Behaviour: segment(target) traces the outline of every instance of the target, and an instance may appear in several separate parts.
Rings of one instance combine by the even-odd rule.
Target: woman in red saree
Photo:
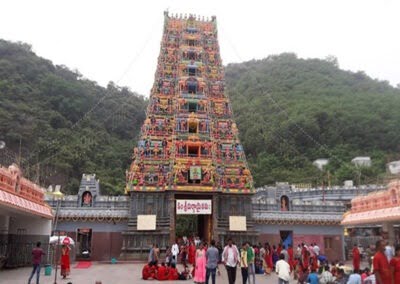
[[[272,251],[272,250],[269,244],[267,244],[266,248],[266,252],[264,256],[267,267],[266,272],[268,274],[270,274],[273,269]]]
[[[289,256],[289,260],[288,262],[290,266],[291,271],[293,271],[295,267],[294,262],[294,253],[292,245],[289,245],[287,251]]]
[[[191,241],[188,249],[188,259],[189,263],[193,265],[195,262],[196,247],[193,241]]]
[[[400,283],[400,246],[396,246],[395,251],[395,256],[391,259],[390,263],[390,267],[393,275],[392,279],[394,279],[394,283]]]
[[[143,280],[147,280],[150,276],[150,268],[151,264],[149,264],[151,263],[147,264],[143,267],[142,272],[142,278]]]
[[[361,258],[360,256],[360,252],[357,245],[355,243],[352,251],[353,263],[353,269],[359,271],[360,267],[360,262]]]
[[[63,278],[64,280],[70,273],[70,259],[69,254],[70,248],[69,246],[64,244],[62,247],[61,254],[61,275]]]
[[[308,250],[305,250],[302,260],[302,263],[303,269],[309,269],[310,254]]]

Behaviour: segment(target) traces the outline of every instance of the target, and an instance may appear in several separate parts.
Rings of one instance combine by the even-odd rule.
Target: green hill
[[[374,80],[361,72],[356,73],[340,70],[335,59],[319,60],[315,59],[307,60],[297,58],[294,54],[283,54],[262,60],[228,65],[226,69],[227,92],[231,99],[240,134],[257,186],[283,181],[320,184],[324,174],[316,170],[311,161],[319,158],[330,158],[329,168],[332,183],[339,183],[347,179],[374,182],[385,172],[385,162],[399,158],[400,124],[400,90],[392,87],[386,82]],[[0,139],[6,142],[7,150],[0,150],[0,163],[5,164],[12,162],[21,148],[21,164],[27,176],[44,184],[62,184],[66,192],[77,192],[81,173],[96,173],[101,182],[103,192],[114,194],[120,193],[124,190],[125,172],[130,162],[131,153],[145,116],[144,112],[147,102],[145,98],[111,82],[104,88],[85,78],[77,71],[73,71],[64,66],[54,66],[51,61],[36,56],[29,45],[0,40]],[[356,156],[372,156],[373,167],[359,171],[351,165],[350,160]]]
[[[6,150],[0,150],[0,163],[5,164],[12,162],[15,157],[13,153],[18,153],[21,147],[22,167],[26,175],[33,179],[39,178],[42,184],[62,184],[66,192],[77,192],[82,173],[96,173],[101,182],[102,189],[109,193],[123,193],[125,180],[125,169],[129,166],[131,152],[145,116],[144,111],[148,101],[142,97],[110,82],[106,89],[87,79],[76,71],[72,71],[64,66],[54,66],[51,61],[36,56],[29,45],[0,40],[0,140],[4,140],[7,146]]]
[[[327,179],[327,173],[320,173],[311,163],[318,158],[330,158],[330,163],[328,167],[331,182],[338,184],[348,179],[365,183],[375,183],[385,172],[385,162],[400,158],[400,90],[390,86],[388,82],[373,80],[362,72],[355,73],[339,69],[337,60],[331,57],[325,60],[313,59],[300,59],[294,54],[287,53],[260,60],[228,65],[226,71],[227,89],[232,102],[242,141],[257,185],[270,184],[276,181],[285,181],[303,183],[321,184],[323,178]],[[371,168],[356,169],[350,162],[355,156],[370,156],[374,164]]]

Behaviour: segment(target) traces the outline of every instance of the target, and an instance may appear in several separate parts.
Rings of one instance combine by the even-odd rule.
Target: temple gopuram
[[[255,241],[256,237],[251,216],[251,196],[254,192],[252,179],[238,135],[238,129],[233,119],[231,104],[225,92],[224,70],[222,64],[217,36],[217,24],[215,16],[208,21],[192,15],[186,16],[171,16],[165,11],[165,21],[158,64],[147,110],[147,116],[141,130],[140,139],[134,149],[130,168],[127,172],[127,183],[126,190],[130,197],[130,222],[124,236],[123,250],[128,254],[135,254],[135,248],[146,246],[152,243],[157,243],[163,248],[176,240],[175,224],[177,214],[198,214],[198,226],[200,237],[208,242],[212,239],[223,241],[227,237],[235,237],[235,241],[240,242],[246,240]]]

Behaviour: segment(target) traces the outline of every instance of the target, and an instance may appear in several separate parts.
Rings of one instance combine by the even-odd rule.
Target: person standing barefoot
[[[61,275],[63,278],[64,280],[70,273],[70,261],[69,254],[70,248],[69,246],[64,244],[62,247],[61,262]]]

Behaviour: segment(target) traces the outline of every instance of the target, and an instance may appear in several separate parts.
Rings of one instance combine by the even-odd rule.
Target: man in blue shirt
[[[319,279],[317,274],[315,270],[316,269],[313,269],[310,274],[309,274],[307,279],[307,283],[312,284],[317,284],[319,283]]]
[[[215,246],[215,241],[211,239],[211,246],[207,249],[206,256],[207,261],[206,266],[206,284],[208,284],[209,278],[211,274],[212,284],[216,284],[216,271],[218,264],[219,258],[219,254],[218,250]]]

